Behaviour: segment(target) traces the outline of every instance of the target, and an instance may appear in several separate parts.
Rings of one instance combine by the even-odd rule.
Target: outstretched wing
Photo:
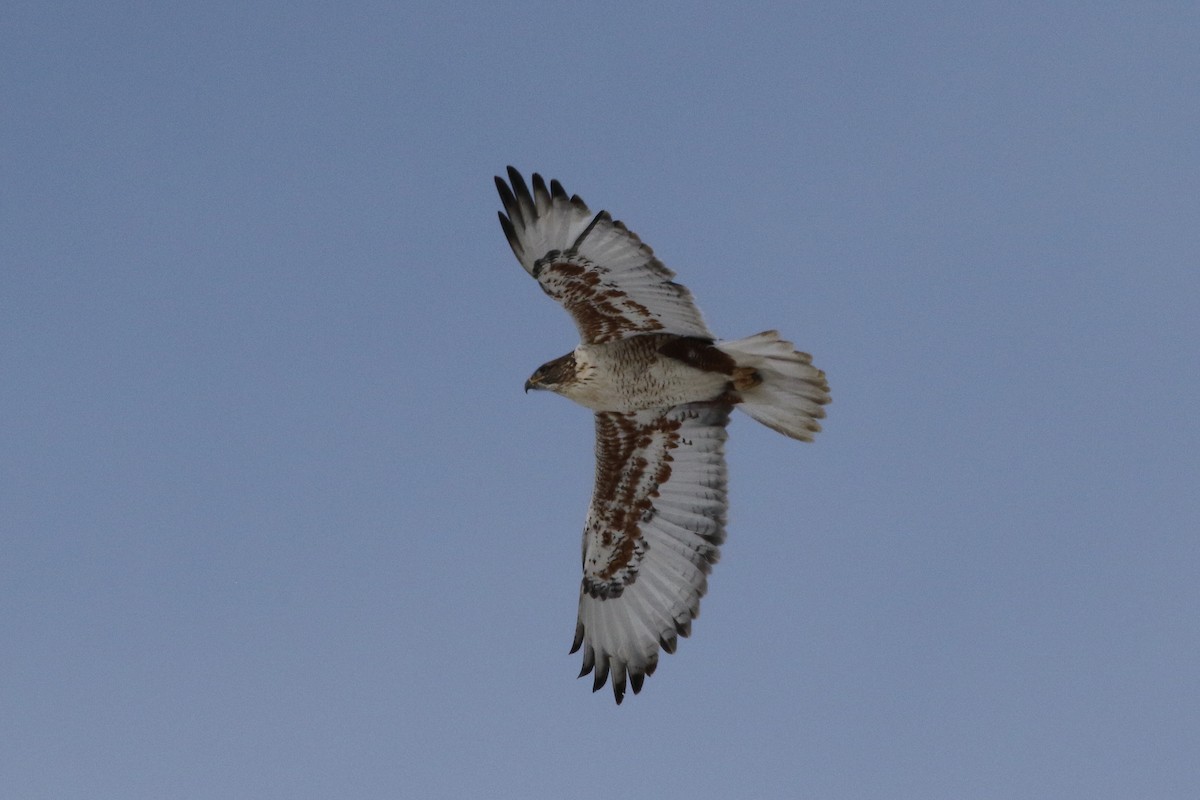
[[[687,288],[673,281],[674,273],[655,257],[650,247],[605,211],[593,214],[577,195],[570,198],[555,179],[548,188],[540,175],[534,173],[532,193],[518,171],[508,166],[509,185],[499,176],[495,180],[504,208],[499,219],[515,256],[548,294],[562,304],[574,318],[584,343],[598,343],[650,332],[661,332],[712,339]]]
[[[687,637],[707,586],[707,578],[724,539],[727,504],[724,447],[730,406],[717,402],[701,402],[663,409],[625,413],[603,412],[596,414],[596,483],[583,537],[583,579],[573,653],[583,646],[582,676],[595,670],[593,692],[603,686],[611,674],[615,701],[622,702],[627,676],[635,694],[657,666],[659,648],[673,653],[679,636]]]

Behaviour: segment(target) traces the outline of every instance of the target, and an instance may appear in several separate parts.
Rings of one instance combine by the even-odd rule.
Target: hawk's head
[[[577,378],[577,367],[574,351],[544,364],[537,369],[525,384],[525,391],[532,389],[539,389],[560,392],[574,383]]]

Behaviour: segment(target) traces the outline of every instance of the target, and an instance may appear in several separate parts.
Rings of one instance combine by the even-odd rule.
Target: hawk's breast
[[[678,337],[665,334],[648,334],[597,344],[581,344],[575,351],[578,381],[561,392],[568,398],[593,410],[622,412],[669,407],[717,398],[727,389],[729,377],[721,372],[704,371],[662,354],[659,348]]]

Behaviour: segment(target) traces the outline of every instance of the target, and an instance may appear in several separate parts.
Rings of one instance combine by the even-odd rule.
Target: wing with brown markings
[[[505,210],[499,214],[501,225],[518,260],[550,296],[560,302],[574,318],[584,343],[598,343],[649,332],[661,332],[712,339],[687,288],[673,281],[674,275],[635,234],[604,211],[593,214],[578,196],[569,197],[559,183],[553,179],[548,187],[540,174],[532,175],[532,192],[516,169],[508,167],[509,184],[499,177],[495,180]]]
[[[595,671],[593,690],[599,690],[610,676],[618,704],[624,696],[627,676],[635,694],[641,689],[645,676],[654,673],[660,648],[674,653],[678,636],[687,636],[707,586],[707,578],[724,539],[727,504],[724,447],[730,406],[715,402],[628,413],[601,412],[596,415],[596,482],[583,537],[583,577],[576,634],[572,653],[583,647],[582,675]]]

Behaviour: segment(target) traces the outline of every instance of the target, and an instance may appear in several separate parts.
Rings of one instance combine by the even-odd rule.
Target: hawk
[[[611,680],[616,703],[621,704],[628,682],[636,695],[656,668],[660,650],[673,654],[679,637],[688,636],[725,534],[727,505],[724,445],[731,412],[735,407],[785,436],[811,442],[830,398],[824,373],[773,330],[729,342],[718,342],[707,328],[689,292],[641,239],[605,211],[593,213],[579,196],[568,196],[559,182],[532,175],[532,192],[518,171],[508,167],[508,182],[495,178],[503,207],[499,220],[516,258],[547,294],[563,305],[574,319],[582,342],[572,351],[537,368],[524,388],[553,391],[595,411],[596,480],[582,536],[583,577],[572,653],[583,650],[581,677],[594,671],[593,692]]]

